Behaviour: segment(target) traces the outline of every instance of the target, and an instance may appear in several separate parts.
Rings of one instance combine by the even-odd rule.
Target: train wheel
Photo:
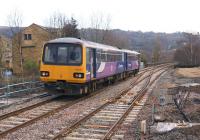
[[[92,82],[92,91],[94,92],[96,89],[96,82]]]
[[[127,79],[126,78],[126,74],[124,72],[123,74],[123,80]]]
[[[84,94],[88,95],[90,92],[89,86],[87,85],[85,85],[84,88]]]
[[[92,83],[88,83],[88,91],[90,94],[93,90],[92,89]]]

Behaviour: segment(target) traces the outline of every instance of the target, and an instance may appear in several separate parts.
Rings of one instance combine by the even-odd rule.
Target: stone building
[[[1,60],[0,64],[0,67],[5,68],[12,68],[12,44],[11,39],[6,37],[6,36],[1,35],[0,38],[0,62]]]
[[[49,40],[50,38],[50,34],[47,29],[34,23],[29,26],[25,28],[20,32],[16,34],[13,38],[12,44],[13,46],[13,72],[16,74],[21,74],[23,69],[22,70],[22,65],[24,65],[27,61],[31,61],[39,65],[40,59],[41,61],[42,48],[45,42]]]

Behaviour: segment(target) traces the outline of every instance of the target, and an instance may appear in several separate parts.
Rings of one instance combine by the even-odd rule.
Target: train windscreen
[[[61,43],[49,43],[44,46],[43,61],[43,63],[47,64],[64,65],[78,65],[82,64],[82,49],[81,45],[77,44]]]

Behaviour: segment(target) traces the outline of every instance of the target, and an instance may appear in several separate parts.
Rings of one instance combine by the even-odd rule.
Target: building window
[[[36,46],[34,46],[22,46],[22,48],[32,48]]]
[[[24,40],[32,40],[32,35],[30,34],[24,34]]]

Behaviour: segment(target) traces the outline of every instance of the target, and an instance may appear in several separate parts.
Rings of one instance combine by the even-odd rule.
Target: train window
[[[100,63],[101,61],[101,52],[97,51],[97,63]]]
[[[101,59],[104,63],[105,61],[105,53],[101,53]]]
[[[134,54],[129,54],[128,57],[128,61],[132,61],[137,59],[136,58]]]
[[[67,65],[80,65],[82,62],[82,48],[81,46],[77,44],[63,43],[52,43],[45,45],[44,49],[43,60],[44,63],[49,64]]]
[[[121,55],[122,59],[120,60],[125,61],[125,54],[122,53]]]
[[[44,61],[48,63],[55,63],[56,61],[56,48],[54,47],[45,47],[45,49],[44,53],[45,53],[44,57]]]
[[[116,61],[122,61],[122,56],[119,52],[117,55],[116,53]]]
[[[112,62],[113,60],[113,54],[109,53],[108,54],[108,62]]]
[[[69,47],[69,58],[68,62],[72,64],[75,63],[81,63],[81,48],[79,47]]]
[[[104,51],[102,51],[101,54],[101,61],[106,62],[107,60],[107,53]]]
[[[117,58],[116,54],[112,54],[112,61],[116,61]]]
[[[108,55],[105,51],[105,56],[104,61],[107,62],[107,59]]]
[[[91,56],[90,52],[90,48],[86,48],[86,63],[89,64],[91,63],[90,58],[91,60],[90,54]]]
[[[68,52],[67,54],[67,48],[65,47],[58,47],[58,55],[57,62],[60,63],[66,63],[67,61],[67,56]]]

